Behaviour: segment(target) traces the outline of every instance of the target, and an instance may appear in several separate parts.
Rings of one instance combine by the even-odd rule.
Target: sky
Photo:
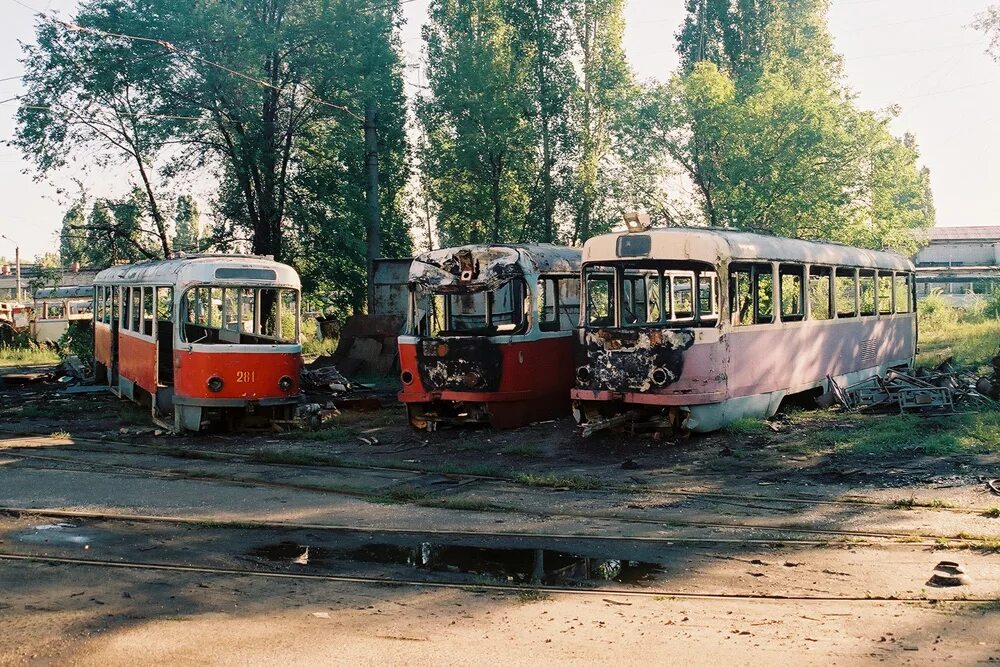
[[[969,26],[992,2],[984,0],[833,0],[829,17],[836,48],[844,57],[848,82],[862,108],[880,109],[899,104],[902,113],[892,124],[894,133],[912,132],[916,137],[922,154],[921,163],[929,167],[939,226],[1000,224],[1000,124],[995,117],[1000,106],[1000,64],[986,54],[987,38]],[[69,171],[42,183],[30,176],[31,165],[13,148],[0,144],[0,233],[20,244],[25,259],[57,249],[57,235],[63,213],[75,191],[72,178],[82,176]],[[678,66],[674,37],[682,20],[684,0],[626,0],[626,49],[632,66],[640,79],[667,80]],[[34,13],[24,5],[70,16],[77,0],[0,0],[0,101],[18,95],[21,83],[15,77],[21,73],[19,41],[33,40]],[[426,16],[428,0],[412,0],[403,5],[406,21],[402,36],[410,68],[407,75],[411,84],[419,84],[420,27]],[[83,179],[92,196],[121,195],[127,187],[119,179],[96,174]],[[0,103],[0,143],[9,140],[13,135],[15,102]],[[13,244],[0,237],[0,256],[12,256]]]

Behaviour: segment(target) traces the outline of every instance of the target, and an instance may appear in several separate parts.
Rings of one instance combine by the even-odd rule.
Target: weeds
[[[55,351],[45,348],[33,345],[25,347],[0,347],[0,367],[22,366],[33,365],[47,365],[59,363],[59,358]]]
[[[989,518],[1000,518],[1000,507],[992,507],[982,513],[982,516]]]
[[[510,445],[500,450],[502,454],[527,458],[537,458],[542,455],[542,451],[540,447],[533,444],[517,444],[513,445]]]
[[[297,450],[287,451],[257,450],[249,453],[249,460],[257,463],[274,464],[301,465],[305,466],[314,465],[341,465],[341,461],[335,457],[323,456]]]
[[[527,486],[553,488],[566,488],[572,490],[592,490],[601,488],[601,483],[595,479],[581,476],[546,474],[520,473],[514,476],[513,481]]]
[[[281,435],[280,438],[284,440],[324,442],[345,442],[354,438],[355,434],[348,430],[340,427],[331,427],[329,428],[314,430],[298,430],[290,431]]]
[[[766,435],[770,430],[765,422],[759,419],[747,418],[742,418],[731,423],[725,427],[725,431],[731,434],[752,437],[760,437]]]

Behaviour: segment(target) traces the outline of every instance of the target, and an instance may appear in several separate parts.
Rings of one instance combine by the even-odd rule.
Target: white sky
[[[839,53],[844,54],[849,81],[862,107],[880,108],[899,103],[903,112],[893,125],[896,133],[913,132],[919,142],[924,164],[930,167],[939,226],[1000,224],[1000,150],[1000,124],[994,120],[1000,105],[1000,65],[985,54],[986,37],[967,26],[990,4],[990,0],[833,0],[829,23]],[[56,248],[59,225],[72,191],[60,194],[56,186],[71,187],[72,171],[62,175],[54,183],[36,183],[22,171],[30,167],[16,151],[2,144],[0,154],[0,233],[17,240],[26,259]],[[683,0],[627,0],[626,48],[632,65],[642,79],[667,79],[677,67],[674,36],[683,16]],[[19,80],[1,80],[21,73],[18,41],[33,40],[33,13],[14,0],[0,0],[0,101],[20,93]],[[411,82],[417,82],[421,26],[429,0],[414,0],[403,5],[408,22],[402,38],[413,67],[407,75]],[[84,180],[92,196],[119,195],[127,188],[120,180],[93,176]],[[70,14],[76,0],[22,0],[27,6]],[[12,138],[14,101],[0,104],[0,141]],[[0,255],[13,256],[11,244],[0,238]]]

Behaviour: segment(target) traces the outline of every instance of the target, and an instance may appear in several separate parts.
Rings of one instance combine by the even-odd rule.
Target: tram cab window
[[[579,321],[579,280],[575,277],[541,277],[538,283],[538,296],[537,313],[539,329],[546,332],[571,330],[577,326]]]
[[[673,315],[675,319],[688,319],[694,317],[693,277],[689,276],[672,276],[672,298],[674,306]]]
[[[295,289],[220,287],[195,287],[187,290],[180,299],[180,320],[183,324],[181,338],[186,342],[204,344],[255,344],[294,343],[298,341],[299,324],[298,293]]]
[[[95,289],[94,302],[96,307],[95,310],[95,322],[103,322],[104,312],[104,286],[97,286]]]
[[[129,330],[136,332],[140,332],[141,328],[142,296],[142,287],[131,287],[130,308],[130,321]]]
[[[650,304],[654,299],[658,302],[659,285],[658,287],[659,272],[652,270],[627,269],[623,271],[621,286],[621,318],[623,326],[642,325],[660,321],[658,304],[652,309]],[[658,294],[654,298],[649,290],[651,285]]]
[[[893,313],[893,277],[891,272],[878,271],[878,291],[879,313],[886,315]]]
[[[120,327],[123,329],[129,329],[129,307],[131,300],[131,289],[127,287],[120,287],[121,297],[120,309],[116,315],[120,321]]]
[[[496,290],[487,292],[486,296],[489,303],[489,318],[488,327],[494,330],[499,334],[510,334],[522,332],[526,329],[527,322],[525,315],[527,304],[527,292],[524,281],[519,279],[510,281]]]
[[[814,320],[828,320],[832,318],[832,272],[831,267],[811,266],[809,274],[808,296],[810,307],[810,318]]]
[[[782,264],[779,268],[779,280],[781,313],[782,321],[789,322],[802,321],[805,316],[803,295],[804,291],[804,267],[799,265],[792,265]]]
[[[703,322],[714,322],[718,320],[717,294],[718,294],[718,277],[714,274],[701,273],[698,278],[699,290],[698,315],[699,319]]]
[[[586,275],[586,321],[589,326],[614,326],[615,320],[615,277],[614,270],[609,268],[605,271],[603,266],[595,270],[589,271]]]
[[[849,318],[856,317],[858,312],[857,301],[857,294],[856,271],[852,268],[837,268],[835,276],[835,295],[837,318]]]
[[[160,321],[168,321],[172,320],[173,310],[173,288],[169,287],[160,287],[156,289],[156,319]]]
[[[858,276],[859,284],[860,316],[874,316],[876,313],[876,305],[875,301],[876,295],[876,275],[874,270],[860,270]]]
[[[893,280],[894,288],[895,313],[907,313],[911,312],[910,299],[909,278],[909,274],[896,273]]]

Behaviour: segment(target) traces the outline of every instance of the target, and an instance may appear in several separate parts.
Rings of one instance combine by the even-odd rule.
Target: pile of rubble
[[[848,410],[926,414],[952,414],[960,410],[998,409],[1000,397],[1000,354],[992,359],[993,375],[981,376],[975,370],[957,368],[948,360],[934,369],[889,370],[884,376],[877,376],[842,388],[832,377],[828,376],[830,392],[822,397],[820,402],[829,405],[836,403]]]

